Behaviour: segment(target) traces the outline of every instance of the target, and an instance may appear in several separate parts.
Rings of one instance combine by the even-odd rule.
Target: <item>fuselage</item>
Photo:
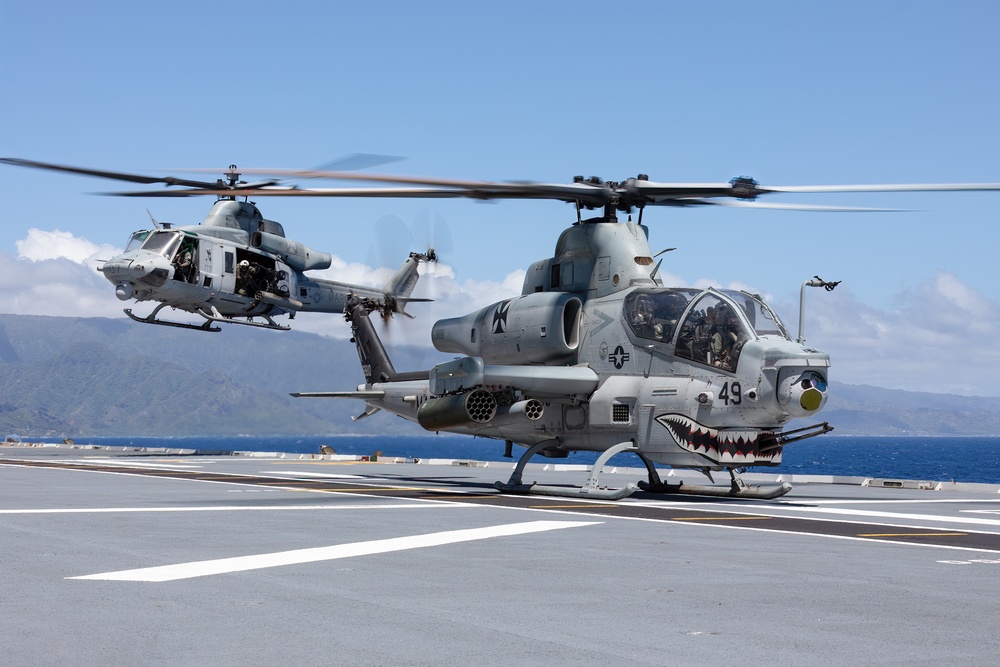
[[[528,295],[498,303],[455,323],[456,337],[468,328],[483,362],[480,368],[474,355],[432,369],[429,382],[375,383],[367,388],[384,392],[383,398],[368,402],[430,428],[512,441],[523,446],[550,441],[549,454],[573,450],[603,451],[616,444],[632,440],[654,462],[681,467],[712,467],[779,464],[782,450],[772,439],[791,418],[812,416],[825,405],[829,355],[793,342],[771,310],[759,298],[731,291],[638,287],[586,301],[575,317],[564,317],[565,311],[534,316],[529,301],[543,302],[543,295]],[[508,358],[555,339],[550,348],[561,354],[569,341],[575,349],[570,359],[562,356],[550,363],[512,364]],[[523,404],[530,399],[540,403],[541,410],[526,411]],[[557,330],[560,321],[576,331]],[[497,398],[494,407],[485,393]],[[491,357],[507,363],[491,364]]]

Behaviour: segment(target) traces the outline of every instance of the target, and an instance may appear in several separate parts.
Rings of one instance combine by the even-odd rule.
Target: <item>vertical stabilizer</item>
[[[348,301],[347,311],[352,330],[352,339],[356,345],[363,373],[368,384],[393,381],[397,374],[389,357],[370,320],[368,309],[364,302]]]
[[[431,262],[437,260],[435,252],[432,248],[425,253],[412,252],[401,267],[385,285],[384,290],[389,300],[391,312],[404,314],[406,304],[413,299],[409,299],[419,279],[418,270],[419,262],[424,261]],[[426,301],[426,299],[414,299],[420,301]]]
[[[397,373],[370,319],[370,311],[376,305],[366,300],[359,301],[351,299],[345,309],[345,317],[352,325],[352,340],[356,345],[363,373],[368,384],[400,381],[428,379],[429,371]]]

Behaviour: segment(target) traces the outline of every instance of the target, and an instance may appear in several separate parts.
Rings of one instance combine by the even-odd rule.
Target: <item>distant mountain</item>
[[[138,324],[128,320],[0,315],[0,433],[48,436],[105,435],[168,435],[399,433],[416,433],[419,427],[397,418],[350,420],[364,409],[360,401],[290,398],[292,391],[350,389],[364,381],[352,343],[296,332],[278,332],[233,326],[217,334]]]
[[[0,315],[0,434],[71,437],[102,435],[141,435],[312,434],[424,434],[417,425],[384,413],[356,422],[350,418],[363,410],[361,401],[290,398],[289,392],[350,389],[363,382],[355,348],[350,342],[295,331],[277,332],[229,325],[219,334],[143,325],[122,319]],[[1000,435],[1000,398],[967,397],[902,391],[833,382],[829,403],[818,419],[832,423],[837,435]],[[397,369],[416,369],[425,355],[424,348],[402,347],[391,351]]]
[[[834,425],[836,435],[910,435],[933,436],[1000,436],[1000,398],[963,396],[894,390],[866,385],[852,385],[832,382],[830,398],[819,418]]]

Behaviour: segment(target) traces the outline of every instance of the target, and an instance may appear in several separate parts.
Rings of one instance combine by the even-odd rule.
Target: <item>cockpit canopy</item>
[[[140,230],[132,233],[124,251],[126,253],[139,248],[144,242],[151,232],[150,230]]]
[[[638,337],[659,343],[679,357],[724,370],[735,371],[742,348],[747,340],[762,336],[778,336],[790,340],[787,332],[773,311],[757,296],[733,290],[699,290],[687,288],[667,289],[636,289],[624,299],[623,314],[633,333]]]

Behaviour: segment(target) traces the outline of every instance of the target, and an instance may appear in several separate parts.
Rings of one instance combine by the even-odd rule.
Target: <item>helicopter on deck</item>
[[[846,211],[890,210],[758,203],[763,194],[805,193],[1000,190],[1000,184],[962,184],[763,187],[747,176],[719,184],[656,183],[643,174],[619,183],[578,177],[571,184],[503,183],[329,173],[331,177],[399,183],[408,187],[312,189],[309,196],[341,196],[498,199],[553,199],[575,204],[577,220],[560,235],[553,256],[529,266],[520,296],[499,301],[461,317],[436,321],[430,339],[436,350],[459,355],[426,371],[397,373],[369,318],[376,304],[353,298],[346,310],[366,382],[353,391],[298,392],[292,396],[361,399],[367,406],[356,420],[384,410],[420,424],[425,430],[467,434],[505,441],[505,456],[512,456],[513,443],[526,448],[508,481],[495,483],[501,492],[618,499],[637,490],[770,499],[789,492],[789,483],[749,486],[737,474],[748,466],[779,466],[785,445],[832,431],[827,421],[788,430],[793,418],[815,419],[829,399],[830,355],[805,344],[802,325],[795,339],[760,296],[743,291],[664,286],[641,219],[645,207],[724,205],[805,210]],[[601,452],[585,485],[573,488],[525,484],[521,476],[532,456],[561,457],[578,450]],[[633,452],[644,462],[649,478],[617,490],[600,486],[599,475],[606,461],[621,452]],[[655,464],[701,470],[714,484],[701,486],[663,483]],[[800,299],[808,286],[833,289],[837,283],[814,278],[803,282]],[[712,471],[728,470],[730,486],[715,486]],[[617,212],[639,211],[639,221],[618,222]],[[584,220],[583,210],[603,209],[603,214]]]
[[[104,261],[99,270],[114,285],[117,299],[158,302],[150,314],[138,317],[130,308],[123,310],[134,321],[207,331],[221,331],[215,323],[230,323],[285,331],[291,327],[275,322],[274,317],[285,314],[292,318],[299,312],[342,313],[350,295],[372,300],[384,317],[405,312],[406,303],[427,300],[409,298],[417,282],[419,262],[436,261],[435,251],[412,252],[382,290],[308,276],[306,272],[330,268],[333,258],[286,237],[282,224],[264,218],[255,204],[246,197],[240,201],[243,190],[278,185],[275,179],[253,184],[242,181],[233,164],[220,180],[211,182],[103,171],[0,157],[2,163],[143,183],[162,183],[183,189],[141,193],[116,193],[126,196],[190,196],[194,189],[215,188],[218,199],[201,224],[177,226],[152,220],[153,228],[134,231],[123,253]],[[160,319],[158,314],[168,307],[202,316],[204,323],[198,324]]]
[[[1000,184],[867,185],[766,187],[745,176],[723,183],[658,183],[644,174],[619,182],[577,178],[570,184],[506,183],[288,170],[246,170],[250,173],[394,183],[394,187],[292,189],[264,186],[243,193],[252,196],[386,197],[557,200],[574,204],[577,220],[560,234],[553,256],[530,265],[519,296],[501,300],[461,317],[440,320],[432,327],[431,342],[438,351],[461,355],[423,371],[397,373],[370,320],[381,304],[365,297],[351,298],[345,307],[366,382],[351,391],[298,392],[292,396],[360,399],[367,405],[357,420],[384,410],[420,424],[425,429],[487,437],[505,442],[505,455],[511,456],[514,443],[525,448],[509,480],[495,485],[502,492],[619,499],[637,490],[770,499],[789,492],[790,484],[748,486],[737,474],[746,467],[780,465],[783,446],[833,430],[826,421],[788,430],[792,418],[815,419],[829,399],[829,355],[805,344],[801,326],[796,340],[759,295],[741,291],[664,286],[641,218],[647,206],[683,207],[713,205],[831,211],[872,211],[881,209],[758,203],[762,195],[793,193],[886,192],[1000,190]],[[573,488],[525,484],[522,477],[527,462],[537,454],[557,458],[578,450],[601,452],[585,485]],[[649,479],[617,490],[600,486],[599,475],[606,461],[622,452],[633,452],[644,462]],[[714,485],[693,486],[663,483],[655,464],[699,470],[708,476]],[[711,473],[724,469],[731,475],[729,487],[715,486]],[[802,285],[832,289],[837,284],[813,278]],[[619,222],[617,213],[639,211],[638,221]],[[225,194],[226,190],[207,188],[198,194]],[[584,209],[603,212],[584,220]]]

